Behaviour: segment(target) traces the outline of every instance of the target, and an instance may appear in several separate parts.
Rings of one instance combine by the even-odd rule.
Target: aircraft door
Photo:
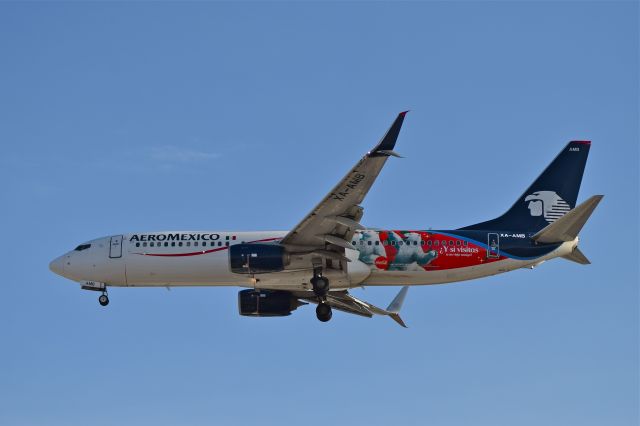
[[[499,258],[500,254],[499,253],[499,234],[497,233],[488,233],[488,242],[487,257],[490,258]]]
[[[121,258],[122,256],[122,242],[123,238],[122,234],[117,236],[112,236],[110,240],[110,246],[109,257],[112,258]]]

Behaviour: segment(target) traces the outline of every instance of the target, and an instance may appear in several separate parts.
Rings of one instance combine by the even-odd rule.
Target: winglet
[[[386,310],[391,313],[399,313],[409,288],[409,286],[403,286],[402,288],[389,305]]]
[[[388,312],[388,316],[395,321],[404,328],[408,328],[404,322],[399,315],[399,312],[401,308],[409,288],[408,286],[404,286],[399,292],[389,305],[386,310]]]
[[[375,156],[387,156],[391,155],[398,156],[392,149],[394,148],[407,111],[402,111],[404,112],[399,113],[397,117],[385,135],[382,139],[370,153],[370,155]]]

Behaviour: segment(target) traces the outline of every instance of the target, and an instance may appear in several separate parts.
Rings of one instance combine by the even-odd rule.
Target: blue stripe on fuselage
[[[500,255],[517,260],[532,260],[547,254],[557,248],[561,244],[532,245],[530,237],[522,238],[500,237],[499,251]],[[499,235],[505,234],[505,232],[495,231],[447,231],[429,230],[427,231],[419,231],[434,234],[439,234],[462,240],[481,247],[488,251],[490,246],[486,243],[489,233],[495,233]],[[509,243],[516,242],[523,243],[511,248],[508,244],[506,248],[503,247],[506,238]],[[524,252],[522,256],[511,253],[515,249]],[[476,238],[483,238],[486,242],[482,242]],[[474,236],[464,236],[470,234]]]

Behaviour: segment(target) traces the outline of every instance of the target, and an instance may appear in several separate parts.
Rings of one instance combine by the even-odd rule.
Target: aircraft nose
[[[51,271],[57,274],[62,276],[64,272],[64,256],[61,256],[57,258],[50,262],[49,267]]]

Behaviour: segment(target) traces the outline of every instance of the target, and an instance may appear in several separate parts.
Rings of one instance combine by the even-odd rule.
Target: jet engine
[[[250,289],[238,292],[238,300],[239,314],[245,316],[253,316],[257,317],[270,316],[287,316],[299,306],[306,304],[300,301],[287,291],[254,290]]]
[[[244,243],[230,246],[229,253],[230,270],[234,273],[243,274],[249,274],[275,272],[282,271],[286,265],[290,263],[290,256],[285,250],[283,246],[276,244],[248,244]]]

